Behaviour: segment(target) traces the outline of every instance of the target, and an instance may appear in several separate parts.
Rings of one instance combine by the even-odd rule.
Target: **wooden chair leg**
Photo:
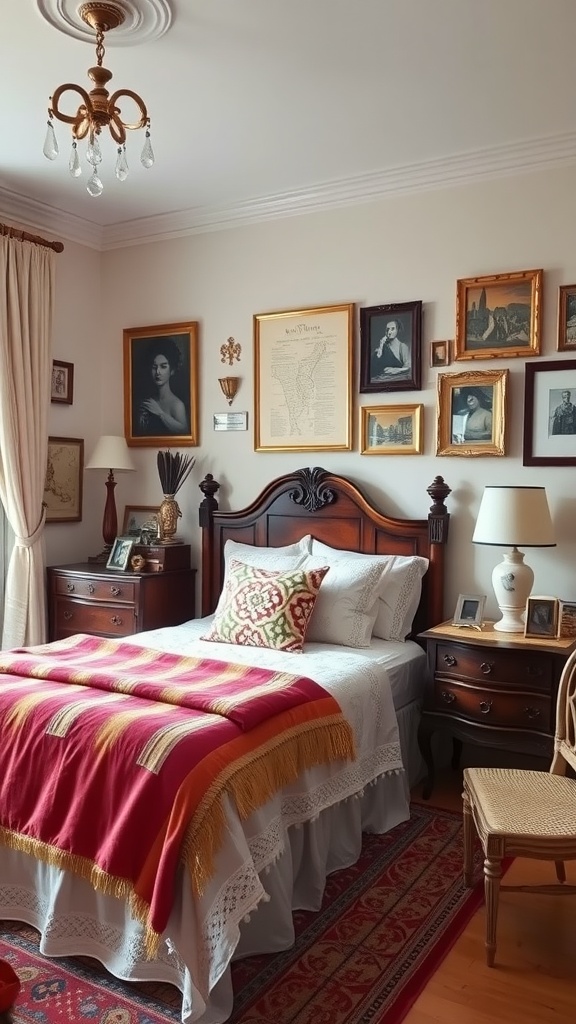
[[[468,887],[472,887],[473,883],[472,875],[474,826],[471,810],[470,802],[468,794],[465,789],[462,795],[463,803],[463,858],[464,884]]]
[[[486,957],[488,966],[493,967],[495,962],[497,921],[500,883],[502,873],[501,858],[491,859],[486,857],[484,861],[484,881],[486,912]]]
[[[566,874],[565,865],[563,861],[555,861],[556,874],[557,878],[560,883],[565,883],[566,879]]]

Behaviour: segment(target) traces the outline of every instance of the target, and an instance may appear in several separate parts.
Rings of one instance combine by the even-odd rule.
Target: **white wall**
[[[576,600],[573,568],[576,545],[576,500],[573,495],[574,469],[522,467],[522,439],[525,359],[457,362],[442,372],[510,367],[507,458],[435,457],[436,371],[428,367],[428,341],[454,337],[456,281],[461,277],[544,268],[542,357],[567,358],[556,352],[557,285],[576,281],[576,253],[570,228],[576,216],[576,169],[563,168],[427,193],[395,197],[370,204],[107,252],[101,255],[101,295],[106,307],[93,312],[86,299],[95,282],[87,286],[85,275],[93,261],[67,244],[61,283],[67,294],[64,304],[60,295],[61,344],[57,336],[54,355],[76,362],[76,397],[73,409],[53,407],[51,432],[95,438],[99,432],[123,433],[122,329],[189,320],[200,321],[200,440],[195,471],[179,497],[184,516],[178,531],[198,549],[197,508],[201,495],[196,485],[208,470],[223,484],[219,497],[224,507],[239,507],[251,501],[270,479],[292,468],[316,464],[351,477],[389,514],[425,517],[430,503],[424,489],[441,473],[453,490],[448,500],[452,517],[446,614],[451,615],[459,592],[488,594],[487,614],[496,615],[490,580],[492,568],[501,557],[498,549],[472,547],[471,536],[484,483],[545,484],[557,532],[558,548],[527,551],[527,561],[535,570],[534,590]],[[252,317],[254,313],[354,301],[358,307],[418,299],[424,303],[422,392],[358,395],[358,358],[354,378],[355,451],[348,453],[254,453],[252,436],[253,400]],[[358,452],[358,406],[401,402],[425,404],[425,455],[365,457]],[[125,502],[155,505],[161,498],[154,449],[132,449],[140,471],[119,481],[117,499],[120,515]],[[249,410],[250,430],[246,433],[214,433],[212,413],[227,410],[217,379],[228,372],[243,378],[233,410]],[[82,549],[98,547],[96,523],[103,510],[104,481],[86,481],[89,523],[80,535]],[[242,360],[231,369],[220,363],[219,348],[230,335],[242,344]],[[55,525],[48,530],[49,561],[62,560],[65,553]],[[70,539],[70,554],[78,546]]]

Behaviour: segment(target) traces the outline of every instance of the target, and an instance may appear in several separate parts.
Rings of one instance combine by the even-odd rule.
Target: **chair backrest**
[[[556,723],[554,743],[554,756],[550,770],[554,774],[566,775],[566,765],[569,765],[576,771],[576,651],[574,651],[567,660],[561,676],[558,691],[556,710]]]

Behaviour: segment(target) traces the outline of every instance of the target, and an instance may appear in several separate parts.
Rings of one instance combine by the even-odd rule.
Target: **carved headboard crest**
[[[320,467],[300,469],[295,475],[300,479],[297,487],[289,491],[288,496],[296,505],[301,505],[309,512],[315,512],[325,505],[333,503],[336,499],[335,492],[322,481],[328,475],[326,470]]]

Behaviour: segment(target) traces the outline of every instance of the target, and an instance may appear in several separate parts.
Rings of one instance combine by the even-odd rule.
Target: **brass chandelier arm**
[[[54,116],[59,120],[68,124],[75,125],[81,121],[86,114],[92,110],[92,103],[89,94],[80,86],[70,83],[66,83],[57,88],[50,99],[51,105],[49,109],[49,114]],[[61,96],[68,91],[77,93],[83,99],[83,107],[79,107],[75,115],[73,116],[61,112],[58,105]],[[83,108],[85,108],[85,112],[83,114]]]
[[[113,111],[112,116],[115,120],[120,122],[124,129],[131,130],[137,130],[146,126],[150,123],[146,106],[140,96],[130,89],[123,89],[115,92],[109,99],[109,109]],[[122,120],[120,116],[120,110],[117,104],[118,100],[123,97],[126,97],[133,100],[139,111],[140,117],[136,123],[128,123]]]

